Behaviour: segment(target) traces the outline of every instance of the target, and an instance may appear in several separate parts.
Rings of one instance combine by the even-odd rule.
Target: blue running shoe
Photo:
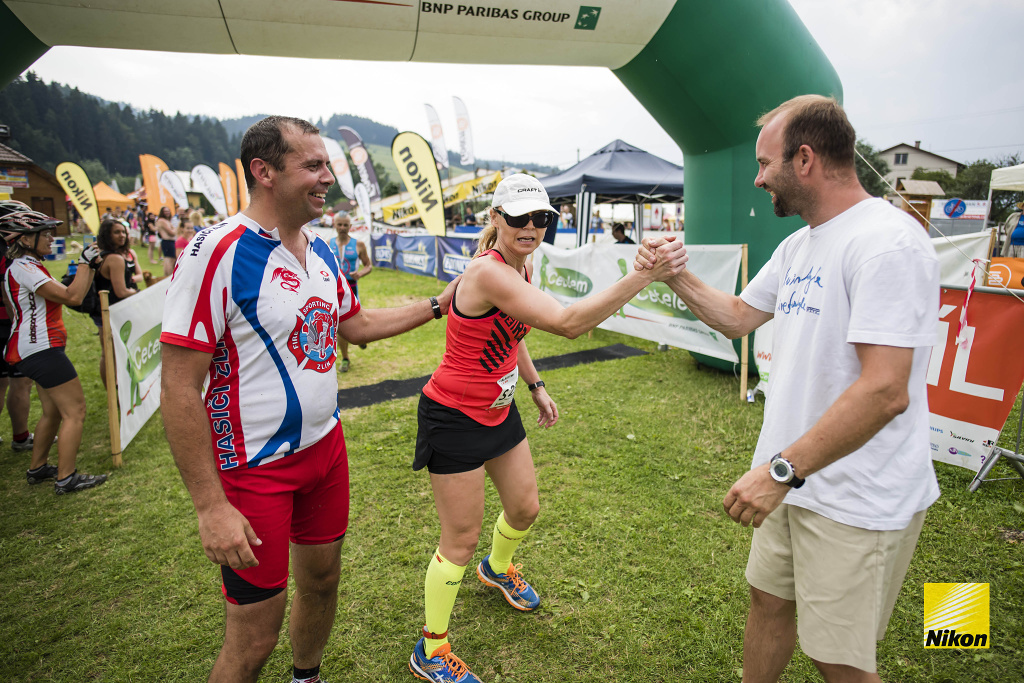
[[[520,573],[521,565],[510,565],[507,573],[501,574],[496,573],[490,568],[489,555],[480,562],[477,568],[477,575],[480,581],[487,585],[499,588],[507,601],[511,606],[521,611],[532,611],[539,606],[540,600],[537,594],[532,588],[522,577]]]
[[[434,657],[427,658],[424,648],[425,639],[420,637],[409,660],[409,671],[418,678],[436,683],[482,683],[481,679],[471,672],[465,663],[451,652],[450,644],[446,643],[437,650]]]

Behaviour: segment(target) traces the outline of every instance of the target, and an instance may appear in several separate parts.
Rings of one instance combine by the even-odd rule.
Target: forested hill
[[[140,170],[138,156],[147,153],[161,157],[171,169],[188,170],[200,162],[216,168],[219,162],[231,163],[237,157],[241,136],[247,127],[263,116],[257,115],[222,121],[211,117],[191,116],[180,113],[169,115],[157,110],[137,111],[122,103],[113,103],[56,82],[46,84],[31,71],[0,91],[0,123],[10,126],[11,138],[3,143],[27,156],[51,172],[62,161],[73,161],[84,167],[93,182],[117,180],[121,191],[130,191]],[[343,125],[354,127],[368,144],[389,148],[398,129],[362,117],[338,114],[316,124],[325,135],[339,139],[337,128]],[[500,161],[478,160],[478,167],[501,168]],[[551,168],[530,164],[522,164],[526,169],[548,172]],[[458,164],[457,154],[449,153],[452,162]]]

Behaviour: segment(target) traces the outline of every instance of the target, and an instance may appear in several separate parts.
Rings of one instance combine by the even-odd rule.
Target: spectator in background
[[[11,260],[3,282],[4,295],[12,306],[12,332],[5,351],[5,360],[36,383],[43,413],[36,426],[31,465],[26,475],[29,485],[56,478],[55,493],[61,495],[95,487],[106,481],[107,475],[90,475],[77,472],[76,465],[86,411],[84,392],[74,367],[64,352],[67,336],[62,319],[63,304],[80,304],[92,283],[94,271],[100,264],[99,249],[95,244],[84,248],[75,280],[66,287],[51,277],[42,264],[43,258],[51,253],[55,230],[61,221],[27,209],[19,211],[10,201],[0,207],[0,230],[8,247],[7,255]],[[58,466],[48,464],[48,453],[59,430]]]
[[[574,228],[574,218],[571,204],[563,204],[561,208],[560,218],[563,226],[566,228]]]
[[[159,216],[156,220],[155,224],[157,236],[159,237],[163,266],[163,273],[165,277],[172,273],[176,257],[175,250],[176,231],[172,223],[173,216],[171,210],[167,207],[161,207]]]
[[[626,235],[624,225],[619,222],[613,223],[611,234],[616,243],[621,244],[635,244],[635,241]]]
[[[94,279],[97,292],[105,290],[109,292],[108,303],[112,305],[139,292],[135,279],[137,266],[134,254],[131,250],[126,227],[120,220],[109,219],[102,222],[97,237],[97,246],[100,252],[100,264]],[[102,319],[100,315],[92,315],[92,319],[100,330],[101,350],[99,365],[100,376],[102,383],[106,388],[106,369],[104,348],[105,340],[102,331]]]
[[[33,445],[33,436],[28,428],[32,381],[0,356],[0,406],[6,405],[11,422],[13,439],[12,449],[16,451],[30,451]],[[10,303],[5,300],[4,306],[0,307],[0,344],[6,345],[12,328],[11,309]],[[0,280],[1,282],[9,264],[6,256],[0,256]],[[16,209],[23,210],[24,205],[19,203]],[[0,202],[4,206],[7,202]]]
[[[145,212],[142,227],[142,234],[143,240],[147,247],[149,264],[153,265],[154,250],[156,246],[158,238],[155,227],[156,217],[152,212]]]
[[[330,239],[329,246],[338,262],[340,273],[344,276],[357,300],[359,296],[357,281],[372,272],[373,268],[365,244],[350,236],[351,218],[347,212],[341,212],[334,217],[334,225],[337,235]],[[347,372],[350,368],[350,360],[348,356],[348,342],[342,335],[338,335],[337,342],[342,358],[340,372]],[[366,344],[359,344],[360,349],[366,349]],[[362,268],[358,267],[362,262]]]

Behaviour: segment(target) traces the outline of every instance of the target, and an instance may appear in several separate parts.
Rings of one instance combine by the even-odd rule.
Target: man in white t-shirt
[[[755,148],[759,170],[754,184],[770,193],[776,216],[800,215],[809,224],[786,238],[739,297],[708,287],[688,271],[668,283],[700,319],[731,338],[743,336],[774,317],[771,380],[764,421],[750,471],[733,485],[722,504],[735,521],[755,527],[746,573],[752,599],[744,638],[744,682],[777,681],[793,653],[797,639],[827,681],[878,681],[874,645],[883,637],[928,508],[940,495],[930,458],[926,371],[938,324],[939,266],[926,232],[906,214],[865,192],[857,179],[854,158],[855,132],[836,100],[810,94],[787,101],[757,121],[762,128]],[[644,267],[662,238],[645,239],[636,267]]]
[[[270,116],[252,125],[243,136],[240,154],[252,203],[245,211],[198,234],[178,259],[166,297],[161,337],[163,370],[161,404],[168,443],[195,506],[204,553],[221,568],[226,624],[223,644],[209,680],[254,683],[277,642],[285,613],[290,557],[296,588],[290,615],[293,681],[315,682],[336,613],[341,547],[347,529],[349,506],[348,464],[337,404],[336,341],[341,336],[357,344],[393,336],[443,316],[455,290],[451,285],[439,296],[399,308],[371,310],[361,307],[341,272],[328,244],[303,226],[322,215],[326,194],[334,180],[319,130],[303,120]]]

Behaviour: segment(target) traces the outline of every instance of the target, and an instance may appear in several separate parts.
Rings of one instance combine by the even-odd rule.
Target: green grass
[[[550,431],[535,426],[536,410],[524,389],[517,395],[537,466],[542,509],[536,526],[516,557],[544,600],[539,612],[520,615],[467,574],[450,628],[455,649],[486,682],[597,681],[739,681],[747,597],[744,570],[751,532],[728,520],[720,503],[731,483],[748,469],[764,408],[739,402],[735,377],[699,368],[685,351],[657,352],[649,342],[600,331],[572,342],[536,331],[527,338],[534,358],[623,342],[652,352],[648,355],[547,372],[543,376],[562,418]],[[125,450],[124,465],[99,489],[57,499],[49,485],[29,487],[23,479],[28,457],[2,448],[0,567],[4,594],[0,606],[0,681],[204,681],[219,649],[223,616],[218,573],[201,552],[193,509],[169,454],[158,413]],[[943,496],[929,513],[919,547],[878,657],[885,681],[999,682],[1023,679],[1024,589],[1021,546],[1001,534],[1024,527],[1021,481],[986,484],[974,495],[966,491],[971,472],[938,464]],[[422,624],[422,576],[439,532],[426,473],[412,473],[416,398],[410,398],[343,412],[352,472],[351,525],[345,544],[338,616],[322,671],[332,681],[412,681],[405,664]],[[939,651],[922,649],[923,582],[990,582],[992,649]],[[405,336],[351,349],[353,371],[339,376],[343,387],[429,374],[443,350],[443,325],[433,322]],[[110,469],[105,401],[97,375],[99,343],[88,318],[65,310],[72,356],[85,386],[89,413],[79,467],[91,473]],[[365,306],[396,306],[437,292],[442,286],[427,278],[379,270],[360,283]],[[291,659],[286,636],[267,663],[262,680],[284,681]],[[819,680],[811,662],[799,652],[782,678],[790,682]],[[488,487],[485,538],[499,509],[495,491]],[[1,418],[0,436],[10,441],[9,420]]]

